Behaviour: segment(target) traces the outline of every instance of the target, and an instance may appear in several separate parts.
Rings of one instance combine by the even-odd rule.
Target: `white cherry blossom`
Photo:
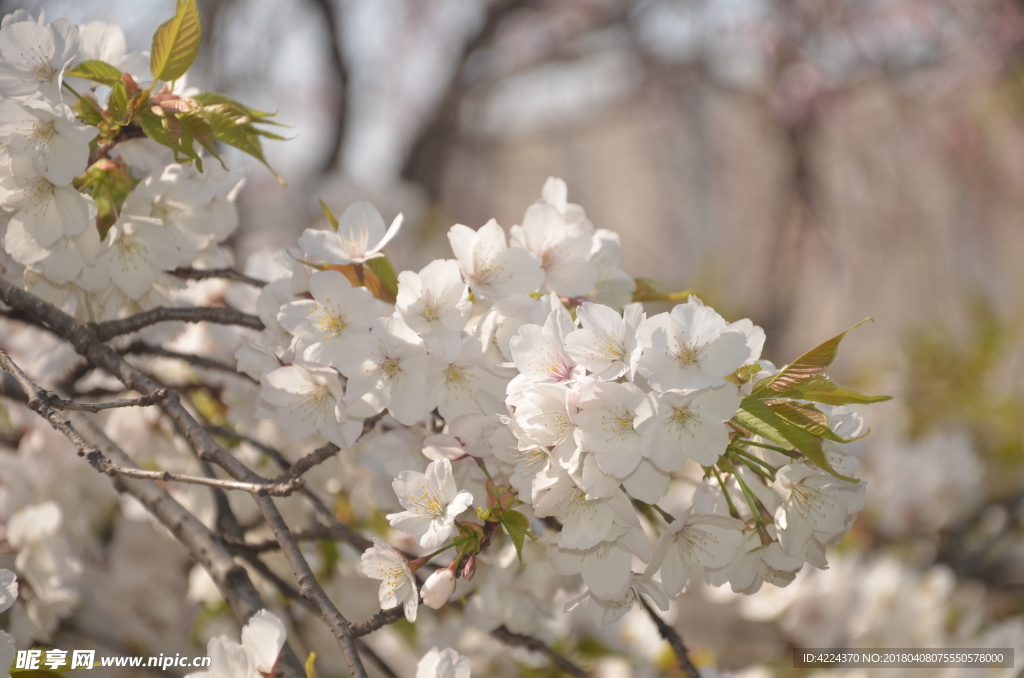
[[[417,538],[421,546],[428,549],[440,547],[448,538],[454,528],[455,519],[473,503],[473,495],[467,491],[457,489],[450,460],[441,458],[430,463],[424,472],[404,471],[393,481],[393,487],[400,503],[407,511],[387,515],[387,519],[392,526]]]
[[[73,178],[85,171],[89,153],[89,143],[98,133],[97,128],[80,124],[69,107],[59,103],[54,105],[40,98],[33,98],[20,101],[6,99],[0,102],[0,142],[7,144],[11,157],[29,157],[40,174],[56,186],[67,186]]]
[[[24,157],[12,157],[10,161],[10,172],[0,177],[0,201],[7,209],[15,211],[10,223],[19,224],[41,247],[49,247],[63,236],[75,236],[91,225],[90,218],[93,211],[91,198],[83,195],[70,186],[58,186],[38,172],[32,159]]]
[[[468,335],[453,345],[442,342],[436,349],[431,349],[431,371],[427,381],[427,409],[432,410],[436,407],[446,422],[458,417],[471,414],[479,414],[482,410],[481,399],[488,395],[497,400],[503,397],[508,380],[495,374],[489,370],[478,340]],[[428,345],[435,345],[432,333]]]
[[[636,469],[646,452],[646,445],[640,432],[635,425],[638,407],[644,402],[645,394],[641,389],[630,383],[591,381],[580,387],[578,393],[580,412],[576,414],[577,438],[583,448],[595,454],[597,463],[601,470],[620,479],[630,474]]]
[[[645,436],[647,455],[663,471],[672,472],[681,470],[689,458],[703,466],[713,465],[725,451],[729,437],[725,423],[734,416],[740,404],[740,398],[734,386],[727,384],[725,386],[688,391],[674,390],[650,394],[639,409],[636,429]]]
[[[349,338],[367,334],[377,319],[377,303],[364,287],[354,287],[342,273],[332,270],[314,272],[309,278],[309,289],[313,299],[293,301],[282,306],[276,317],[282,327],[296,337],[294,349],[296,354],[309,362],[336,367],[341,364],[350,348]]]
[[[278,368],[264,376],[260,392],[261,398],[275,409],[271,415],[290,440],[298,440],[317,432],[329,441],[344,449],[352,444],[361,432],[362,422],[348,420],[343,389],[336,372],[332,369],[294,364]]]
[[[645,605],[652,601],[662,611],[669,610],[669,600],[659,582],[645,575],[641,576],[631,573],[626,585],[620,591],[608,596],[599,596],[589,589],[577,598],[568,602],[565,607],[566,612],[570,611],[585,602],[592,617],[601,626],[606,626],[619,619],[632,609],[640,600],[641,593],[646,597],[641,603]]]
[[[691,296],[687,303],[678,305],[669,313],[663,313],[649,318],[641,325],[639,333],[643,352],[637,369],[655,390],[692,389],[725,384],[724,377],[730,374],[753,356],[745,330],[727,325],[720,315]]]
[[[365,550],[361,557],[361,567],[364,574],[373,579],[382,580],[377,594],[382,610],[392,609],[403,604],[406,619],[412,623],[416,620],[419,596],[414,577],[404,556],[381,539],[374,537],[374,546]]]
[[[467,296],[467,286],[462,279],[458,262],[453,260],[435,260],[416,273],[409,271],[402,271],[398,277],[398,292],[395,306],[396,312],[408,326],[421,335],[448,335],[458,338],[466,324],[472,305]]]
[[[435,570],[424,583],[421,589],[421,593],[424,604],[434,609],[439,609],[448,601],[455,589],[456,584],[455,577],[451,569],[445,567]]]
[[[685,590],[694,579],[700,567],[713,568],[726,568],[739,554],[739,549],[745,541],[743,533],[744,525],[740,520],[715,514],[694,514],[692,506],[670,524],[660,537],[654,551],[649,571],[659,572],[667,594],[673,598]]]
[[[74,62],[79,48],[79,28],[63,17],[45,26],[33,21],[23,21],[5,24],[0,32],[0,95],[6,97],[30,95],[39,92],[50,101],[57,102],[61,101],[60,80],[63,70]]]
[[[791,556],[799,554],[815,533],[824,533],[828,538],[845,531],[847,518],[863,505],[855,503],[856,509],[852,511],[850,504],[858,499],[858,485],[841,480],[818,468],[806,463],[794,463],[785,466],[777,472],[774,488],[783,501],[775,512],[775,521],[779,531],[779,540],[785,553]]]
[[[103,243],[105,247],[98,259],[97,265],[107,271],[113,284],[129,299],[138,300],[151,289],[162,271],[174,269],[180,262],[174,238],[160,222],[153,219],[124,216],[110,228]]]
[[[545,274],[544,285],[547,290],[568,297],[577,297],[587,294],[594,286],[597,280],[597,267],[587,259],[590,252],[593,229],[589,222],[581,221],[568,223],[556,206],[541,200],[527,209],[522,226],[513,226],[510,230],[511,244],[534,253],[540,261]]]
[[[470,287],[475,294],[486,297],[504,297],[512,295],[533,292],[544,283],[544,275],[540,260],[533,253],[518,247],[508,247],[505,231],[493,219],[476,231],[460,224],[453,226],[447,233],[453,252]]]
[[[299,245],[306,254],[330,263],[342,265],[360,263],[383,255],[382,250],[398,233],[404,217],[399,214],[385,232],[384,222],[378,210],[369,202],[356,202],[346,209],[339,218],[337,230],[326,230],[306,229],[299,239]]]
[[[383,318],[367,336],[352,337],[347,351],[334,356],[337,367],[348,379],[347,401],[354,416],[367,417],[386,409],[402,424],[413,425],[426,415],[426,383],[429,369],[427,352],[420,337],[397,317]]]
[[[426,653],[421,659],[417,666],[415,678],[470,678],[471,674],[470,660],[449,648],[441,650],[435,647]]]
[[[586,302],[577,309],[577,318],[582,328],[573,331],[565,337],[565,350],[574,361],[583,366],[598,379],[609,380],[615,379],[625,374],[631,378],[635,372],[640,350],[637,340],[637,331],[644,317],[643,308],[641,304],[629,304],[621,315],[608,306]]]

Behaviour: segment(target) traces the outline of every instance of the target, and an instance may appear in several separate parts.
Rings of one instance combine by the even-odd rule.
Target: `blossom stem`
[[[82,98],[80,94],[66,82],[62,82],[63,87],[70,91],[78,100]]]
[[[769,481],[775,481],[775,468],[763,461],[750,454],[735,448],[731,448],[731,452],[735,455],[734,461],[742,462],[750,469]]]
[[[414,572],[428,562],[434,557],[454,547],[454,542],[436,551],[409,561],[410,570]]]
[[[728,492],[725,484],[720,474],[719,470],[715,467],[713,468],[713,472],[719,484],[732,517],[739,519],[740,517],[739,513],[734,504],[731,497]]]
[[[792,450],[787,450],[779,446],[756,442],[749,439],[742,439],[745,444],[775,451],[785,455],[791,458],[799,458],[800,455]]]
[[[650,504],[661,516],[665,521],[667,523],[671,524],[675,519],[672,515],[668,513],[656,504]]]
[[[735,476],[753,515],[756,524],[762,525],[771,517],[764,505],[753,493],[741,476],[737,473]]]

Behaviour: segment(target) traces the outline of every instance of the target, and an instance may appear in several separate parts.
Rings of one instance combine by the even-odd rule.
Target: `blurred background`
[[[234,242],[240,259],[261,248],[286,246],[319,218],[318,197],[339,211],[356,199],[370,199],[389,219],[403,211],[406,228],[390,254],[401,271],[449,254],[445,234],[454,222],[477,228],[493,216],[506,228],[518,222],[548,176],[561,176],[596,226],[620,233],[626,271],[656,280],[666,292],[692,287],[729,319],[749,317],[769,333],[765,356],[781,364],[869,315],[875,320],[847,337],[835,372],[851,385],[897,398],[866,413],[874,433],[861,446],[870,502],[857,526],[829,556],[833,567],[743,601],[717,591],[693,591],[676,608],[676,623],[701,663],[736,671],[763,662],[785,674],[791,646],[1015,645],[1024,658],[1024,465],[1024,3],[994,0],[202,0],[207,42],[189,82],[279,114],[294,140],[267,143],[266,156],[288,185],[254,162],[239,200],[241,226]],[[23,8],[83,23],[99,19],[123,25],[130,50],[147,50],[153,30],[173,12],[174,0],[3,0],[0,14]],[[654,642],[651,660],[657,666],[664,648]]]

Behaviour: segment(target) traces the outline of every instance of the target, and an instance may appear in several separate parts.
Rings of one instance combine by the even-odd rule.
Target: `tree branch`
[[[112,401],[96,403],[81,403],[59,397],[54,393],[46,391],[40,388],[39,390],[46,396],[48,405],[56,409],[67,411],[82,411],[94,413],[104,410],[125,407],[147,407],[158,403],[167,398],[169,392],[165,389],[160,389],[136,399],[119,399]]]
[[[688,678],[700,678],[699,671],[690,660],[688,656],[688,651],[681,637],[675,629],[661,618],[654,610],[652,603],[648,600],[642,605],[656,625],[660,634],[664,640],[670,644],[676,656],[680,667]]]
[[[102,322],[95,325],[94,333],[98,341],[104,342],[118,336],[131,333],[161,322],[173,321],[197,323],[202,322],[243,326],[258,330],[264,329],[264,325],[257,316],[246,314],[231,308],[201,307],[159,307],[121,319]],[[68,318],[73,324],[75,320]]]
[[[544,655],[563,672],[578,678],[589,678],[589,674],[574,663],[549,647],[538,639],[513,633],[503,626],[501,626],[490,634],[508,645],[522,647]]]
[[[206,357],[172,351],[158,346],[154,346],[137,339],[127,346],[117,351],[123,355],[145,355],[180,360],[197,367],[230,374],[254,383],[259,383],[247,374],[239,371],[232,365]]]
[[[266,281],[253,278],[231,268],[203,269],[195,269],[188,267],[180,267],[168,272],[181,279],[194,280],[223,279],[246,284],[256,287],[262,287],[266,285]]]
[[[144,394],[159,390],[160,385],[130,364],[103,342],[100,325],[79,323],[70,316],[35,296],[0,279],[0,299],[13,308],[23,311],[41,320],[73,345],[76,351],[97,367],[104,369],[130,388]],[[282,550],[294,572],[303,595],[315,605],[330,628],[341,648],[350,672],[357,678],[366,678],[366,671],[358,655],[348,622],[320,586],[301,553],[273,500],[265,496],[254,496],[258,507],[282,546]],[[201,459],[217,464],[236,480],[254,483],[266,483],[266,479],[258,475],[222,448],[185,408],[176,394],[172,392],[162,404],[164,410]],[[247,317],[231,309],[196,308],[192,309],[153,309],[162,312],[181,310],[190,311],[230,311],[240,316]],[[151,311],[132,318],[155,313]],[[117,330],[112,336],[123,333]],[[111,321],[118,324],[126,321]]]

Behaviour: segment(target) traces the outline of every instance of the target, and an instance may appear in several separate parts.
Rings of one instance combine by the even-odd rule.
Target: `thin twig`
[[[244,623],[265,606],[244,569],[236,563],[225,547],[223,540],[207,528],[157,484],[149,481],[115,476],[112,481],[118,491],[129,493],[148,509],[150,513],[160,521],[207,571],[239,620]],[[3,379],[4,395],[27,403],[73,443],[81,456],[107,460],[108,463],[127,468],[133,463],[102,431],[81,414],[72,414],[85,436],[68,421],[59,416],[48,404],[44,391],[28,378],[7,355],[2,353],[4,377],[10,377],[14,385]],[[291,647],[286,642],[274,672],[281,678],[301,678],[305,675],[302,666]],[[0,294],[4,291],[0,283]]]
[[[253,278],[231,268],[203,269],[195,269],[187,267],[180,267],[168,272],[181,279],[194,280],[219,279],[224,279],[242,283],[257,287],[262,287],[266,285],[266,281]]]
[[[660,634],[664,640],[670,644],[677,658],[680,667],[688,678],[700,678],[699,671],[690,660],[688,656],[688,651],[681,637],[675,629],[666,622],[654,611],[652,603],[648,600],[642,605],[656,625]]]
[[[504,625],[492,631],[491,635],[508,645],[522,647],[544,655],[563,672],[578,678],[588,678],[589,674],[583,669],[536,638],[525,636],[511,632]]]
[[[264,325],[257,316],[246,314],[231,308],[207,307],[159,307],[121,319],[102,322],[94,326],[94,333],[99,341],[104,342],[118,336],[138,331],[146,327],[162,322],[174,321],[195,323],[206,322],[229,325],[237,325],[259,330],[264,329]]]
[[[228,309],[195,308],[191,309],[157,309],[120,321],[99,325],[80,323],[62,311],[35,296],[0,279],[0,300],[15,309],[23,311],[43,321],[58,334],[70,342],[79,354],[117,378],[127,387],[144,394],[158,390],[161,386],[125,360],[102,341],[102,336],[112,337],[167,318],[163,314],[180,310],[191,312],[183,315],[188,319],[208,320],[201,311],[231,312],[219,317],[223,320],[236,313],[238,317],[251,317],[262,327],[257,318]],[[367,674],[357,651],[349,623],[327,595],[313,574],[272,499],[265,496],[255,496],[256,504],[282,546],[282,551],[293,570],[303,595],[315,605],[335,637],[341,649],[350,673],[357,678],[366,678]],[[162,408],[201,459],[217,464],[236,480],[257,483],[266,481],[219,445],[182,404],[176,393],[172,393],[162,404]],[[107,326],[106,335],[100,330]]]
[[[169,393],[166,389],[160,389],[136,399],[119,399],[112,401],[96,403],[82,403],[62,398],[51,392],[43,391],[47,398],[47,404],[56,409],[68,411],[69,410],[96,413],[103,410],[125,407],[147,407],[158,403],[166,399]]]
[[[201,356],[173,351],[158,346],[154,346],[137,339],[127,346],[117,350],[123,355],[147,355],[179,360],[197,367],[226,373],[255,383],[259,383],[246,373],[238,371],[234,366],[217,360]]]

